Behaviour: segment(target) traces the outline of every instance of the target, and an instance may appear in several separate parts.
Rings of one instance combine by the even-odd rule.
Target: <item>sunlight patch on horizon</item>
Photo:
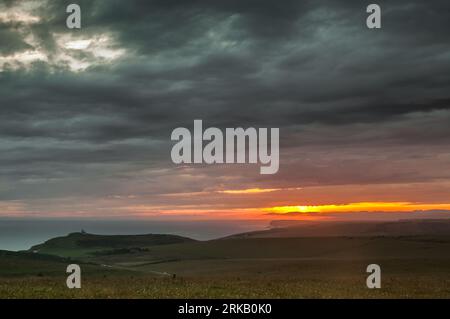
[[[268,189],[260,188],[252,188],[248,189],[232,190],[227,190],[217,191],[218,193],[229,194],[251,194],[264,193],[280,191],[282,191],[301,190],[303,188],[266,188]]]
[[[450,210],[450,204],[430,204],[406,202],[360,202],[358,203],[322,205],[310,205],[288,206],[280,206],[265,208],[263,211],[277,214],[300,213],[324,213],[369,212],[411,212],[418,211],[441,210]]]

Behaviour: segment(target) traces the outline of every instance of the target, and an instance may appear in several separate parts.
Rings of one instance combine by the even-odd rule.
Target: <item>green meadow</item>
[[[450,235],[393,236],[283,237],[278,233],[277,237],[267,236],[267,233],[248,234],[210,241],[197,241],[187,238],[169,235],[103,236],[79,233],[53,239],[36,246],[25,252],[0,252],[0,298],[7,298],[450,298]],[[82,271],[82,289],[68,289],[66,285],[66,266],[71,263],[80,264]],[[366,266],[373,263],[380,264],[382,271],[382,289],[367,289],[366,284]]]

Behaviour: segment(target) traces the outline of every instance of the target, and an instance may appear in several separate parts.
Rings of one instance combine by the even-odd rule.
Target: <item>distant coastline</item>
[[[153,233],[179,235],[199,240],[206,240],[219,238],[245,232],[268,229],[269,221],[248,220],[230,221],[162,221],[138,220],[87,220],[43,219],[24,219],[0,218],[0,250],[9,250],[13,251],[26,250],[35,245],[52,238],[83,230],[87,232],[105,235],[132,235]]]

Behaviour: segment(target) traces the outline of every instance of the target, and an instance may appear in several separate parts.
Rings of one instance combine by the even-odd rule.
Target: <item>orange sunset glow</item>
[[[313,205],[295,205],[264,207],[236,207],[230,208],[189,205],[185,205],[174,208],[170,206],[154,206],[144,205],[123,207],[131,214],[142,217],[187,217],[197,219],[211,218],[213,216],[218,219],[274,219],[285,216],[289,216],[289,218],[307,220],[320,220],[331,216],[358,215],[367,217],[381,213],[387,217],[402,216],[406,214],[411,217],[418,213],[430,216],[434,214],[447,213],[450,209],[450,204],[444,203],[424,203],[402,202],[354,202],[356,203]]]
[[[0,1],[0,73],[0,148],[0,218],[89,218],[104,220],[120,218],[229,220],[287,218],[299,219],[316,218],[353,219],[382,217],[393,218],[450,218],[450,141],[449,52],[446,28],[439,34],[437,27],[430,30],[430,39],[437,40],[429,50],[429,41],[419,44],[417,37],[402,26],[395,32],[378,32],[369,37],[360,15],[366,11],[344,5],[332,17],[323,2],[267,2],[254,12],[237,0],[224,6],[211,1],[173,4],[161,6],[147,0],[148,8],[112,1],[119,8],[93,13],[88,31],[73,32],[52,23],[62,19],[66,11],[62,4],[48,6],[47,1]],[[130,24],[109,16],[113,12],[127,12]],[[187,12],[180,20],[176,14]]]
[[[404,202],[362,202],[360,203],[354,203],[335,205],[328,205],[294,206],[283,206],[267,208],[263,211],[280,214],[293,213],[326,213],[349,212],[409,212],[416,211],[439,210],[450,210],[450,204],[424,204]]]

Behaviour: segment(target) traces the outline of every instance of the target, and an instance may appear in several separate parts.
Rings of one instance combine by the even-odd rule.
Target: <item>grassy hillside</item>
[[[86,259],[103,265],[82,264],[83,278],[82,289],[76,291],[65,288],[65,268],[69,259],[53,258],[36,254],[4,255],[0,257],[0,297],[63,298],[81,297],[92,298],[252,298],[393,298],[450,298],[450,237],[410,237],[378,238],[300,238],[296,239],[280,238],[221,240],[205,242],[192,242],[154,246],[147,251],[87,257]],[[378,263],[382,268],[382,290],[370,290],[365,287],[366,268],[369,263]]]
[[[325,238],[268,238],[217,240],[205,242],[197,242],[154,247],[147,252],[118,255],[101,256],[93,258],[96,262],[144,271],[155,271],[181,274],[185,276],[193,275],[198,276],[220,276],[242,274],[253,275],[255,267],[263,270],[266,265],[270,268],[278,264],[279,270],[284,263],[295,263],[299,264],[309,261],[316,261],[325,265],[332,261],[339,261],[343,263],[358,261],[362,263],[389,260],[433,260],[439,262],[444,260],[450,260],[450,236],[446,237],[376,237],[354,238],[347,237]]]
[[[91,282],[103,282],[106,286],[111,279],[112,282],[130,280],[137,273],[125,270],[101,266],[72,259],[26,252],[13,252],[0,250],[0,299],[9,298],[61,298],[86,297],[85,292],[69,290],[66,285],[67,274],[66,271],[68,265],[73,263],[80,264],[82,271],[82,283],[89,284]],[[98,289],[90,293],[101,292],[98,296],[109,297]],[[150,275],[145,276],[150,279]]]
[[[317,227],[289,227],[238,235],[223,239],[207,241],[196,241],[183,237],[167,235],[107,236],[76,233],[50,240],[31,249],[40,253],[22,253],[0,252],[0,297],[24,297],[39,298],[43,297],[130,298],[342,298],[450,298],[450,233],[440,234],[438,229],[445,230],[446,224],[428,225],[407,222],[392,225],[382,223],[334,225],[336,233],[360,229],[362,236],[300,236]],[[81,291],[68,290],[65,286],[65,267],[75,259],[82,264],[83,284]],[[380,264],[382,271],[382,290],[369,290],[366,286],[366,266],[372,263]],[[412,229],[427,229],[418,236],[393,236],[400,230]],[[327,229],[331,232],[332,225],[326,224],[321,230]],[[383,235],[370,236],[375,231]],[[41,255],[42,252],[59,256]]]
[[[318,222],[302,221],[276,221],[272,222],[273,228],[268,230],[251,232],[239,234],[227,237],[226,239],[245,238],[255,238],[306,237],[331,237],[352,236],[363,237],[386,236],[390,237],[397,236],[443,236],[450,235],[450,219],[431,220],[406,220],[383,222],[378,221],[330,222],[322,221]]]
[[[51,239],[42,244],[33,246],[30,251],[47,254],[69,257],[84,257],[92,255],[115,254],[120,254],[138,251],[145,251],[147,247],[190,242],[194,242],[194,240],[189,238],[173,235],[156,234],[138,235],[96,235],[84,233],[73,233],[66,236]]]
[[[26,252],[13,252],[0,250],[0,278],[11,277],[40,277],[65,276],[67,265],[74,263],[82,265],[83,273],[87,275],[113,273],[115,274],[121,272],[128,273],[128,271],[106,268],[99,265],[69,258]]]
[[[61,258],[54,256],[49,256],[20,252],[0,251],[0,276],[20,276],[25,275],[40,276],[56,274],[65,271],[65,267],[70,263],[68,259]]]

